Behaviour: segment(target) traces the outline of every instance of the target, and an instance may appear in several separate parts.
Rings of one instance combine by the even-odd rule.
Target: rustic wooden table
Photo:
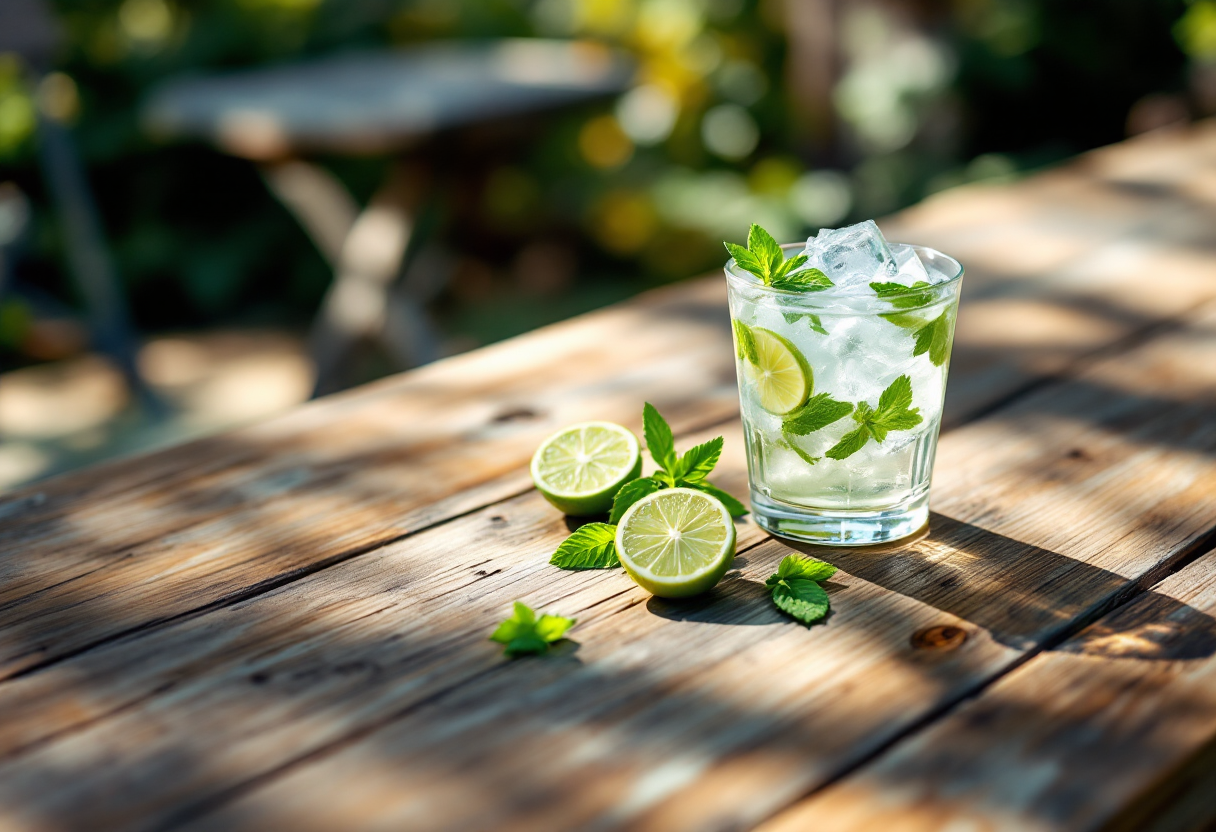
[[[422,830],[1193,829],[1216,814],[1216,449],[1216,125],[1131,140],[1018,184],[953,190],[889,220],[888,234],[950,251],[968,266],[928,536],[884,551],[831,551],[833,616],[810,630],[779,616],[761,586],[789,547],[743,523],[736,567],[711,595],[680,604],[651,599],[620,572],[568,573],[546,565],[568,526],[531,488],[525,464],[540,439],[563,424],[596,417],[639,427],[641,402],[654,401],[688,444],[724,432],[727,449],[716,480],[738,494],[746,484],[722,280],[685,284],[304,407],[271,423],[46,482],[0,503],[0,827],[5,830],[160,829]],[[508,661],[486,636],[515,599],[580,619],[570,641],[545,658]]]

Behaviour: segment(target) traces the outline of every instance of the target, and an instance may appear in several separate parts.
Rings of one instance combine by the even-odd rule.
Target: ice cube
[[[890,280],[898,272],[895,259],[881,232],[872,220],[840,229],[822,229],[817,236],[808,238],[804,252],[808,257],[808,266],[821,269],[840,289],[866,288],[870,282]]]
[[[914,249],[910,246],[897,246],[892,250],[896,267],[896,274],[895,281],[910,286],[917,282],[937,282],[932,280],[926,268]]]

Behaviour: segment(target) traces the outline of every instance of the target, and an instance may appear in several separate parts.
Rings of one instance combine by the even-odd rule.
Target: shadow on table
[[[830,562],[850,574],[956,616],[988,631],[997,642],[1023,651],[1046,644],[1052,650],[1065,638],[1138,593],[1137,585],[1120,575],[940,514],[932,514],[928,532],[913,543],[845,550],[788,542],[791,547]],[[1160,660],[1204,659],[1216,653],[1216,619],[1170,597],[1151,590],[1072,638],[1058,649],[1103,657]]]

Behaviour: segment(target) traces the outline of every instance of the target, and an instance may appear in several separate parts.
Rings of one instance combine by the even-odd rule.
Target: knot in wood
[[[938,625],[919,630],[912,635],[911,644],[913,648],[921,650],[949,651],[956,649],[966,641],[967,633],[963,628],[952,625]]]

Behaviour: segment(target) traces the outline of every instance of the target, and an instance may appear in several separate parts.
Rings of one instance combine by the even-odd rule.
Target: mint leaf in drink
[[[765,283],[771,285],[772,278],[777,272],[785,258],[779,244],[769,233],[758,225],[753,223],[750,227],[748,237],[748,251],[767,269],[764,278]]]
[[[847,433],[831,448],[824,453],[828,458],[839,460],[845,459],[862,448],[871,436],[866,425],[862,424],[857,428]]]
[[[705,443],[694,447],[680,457],[677,462],[673,474],[678,481],[685,485],[695,482],[703,481],[717,464],[721,454],[724,438],[720,436]]]
[[[800,579],[780,580],[772,589],[772,598],[775,605],[786,614],[808,626],[826,617],[830,607],[829,597],[824,589],[815,581]]]
[[[652,477],[643,477],[631,481],[622,486],[615,496],[609,520],[612,525],[618,524],[626,511],[637,501],[650,494],[669,486],[665,483]]]
[[[758,353],[754,335],[749,327],[738,320],[732,321],[735,338],[737,354],[740,360],[748,361],[754,365],[758,363]]]
[[[908,309],[926,305],[933,300],[932,285],[924,281],[918,281],[909,286],[892,282],[870,282],[870,288],[881,298],[889,300],[893,307],[900,309]],[[924,291],[914,291],[919,289]]]
[[[681,486],[696,489],[716,498],[724,505],[731,517],[736,518],[742,517],[749,513],[745,505],[728,493],[705,481],[687,483],[681,483]]]
[[[558,548],[550,559],[550,563],[563,569],[578,570],[615,568],[620,565],[615,546],[616,525],[596,522],[583,525],[569,536]]]
[[[673,436],[670,426],[653,405],[645,402],[643,415],[644,435],[647,447],[652,457],[662,470],[670,475],[674,472],[676,461]]]
[[[576,623],[575,619],[546,614],[537,617],[534,611],[522,602],[516,601],[512,615],[501,623],[490,636],[491,640],[505,645],[505,653],[511,657],[527,654],[542,654],[547,652],[550,644],[563,638],[565,633]]]
[[[789,312],[781,312],[787,324],[793,325],[802,319],[808,320],[809,328],[816,333],[824,335],[829,335],[828,331],[823,327],[822,322],[819,316],[811,313]]]
[[[783,273],[772,278],[770,285],[775,288],[791,291],[799,291],[806,292],[821,291],[836,285],[821,271],[815,267],[792,273]],[[805,255],[800,255],[785,262],[788,264],[796,261],[805,262]]]
[[[835,422],[853,411],[853,404],[833,400],[828,393],[821,393],[809,399],[802,407],[785,417],[782,426],[782,431],[796,435],[807,435]]]
[[[809,465],[814,465],[818,463],[821,458],[810,455],[807,451],[797,444],[796,435],[783,431],[783,438],[785,446],[787,447]]]
[[[912,356],[918,356],[927,352],[932,363],[936,366],[942,366],[949,356],[951,343],[951,329],[952,321],[951,310],[945,310],[937,317],[925,324],[915,332],[916,342]]]
[[[769,578],[767,584],[771,587],[777,580],[797,578],[819,581],[826,580],[836,574],[837,568],[831,564],[820,560],[804,556],[791,554],[785,557],[779,566],[777,574]]]
[[[912,390],[909,376],[902,375],[891,383],[881,395],[876,409],[864,402],[858,403],[853,413],[853,418],[858,424],[857,428],[843,436],[839,442],[825,453],[830,458],[840,460],[847,458],[862,448],[871,437],[881,443],[891,431],[908,430],[924,421],[917,408],[912,408]]]

